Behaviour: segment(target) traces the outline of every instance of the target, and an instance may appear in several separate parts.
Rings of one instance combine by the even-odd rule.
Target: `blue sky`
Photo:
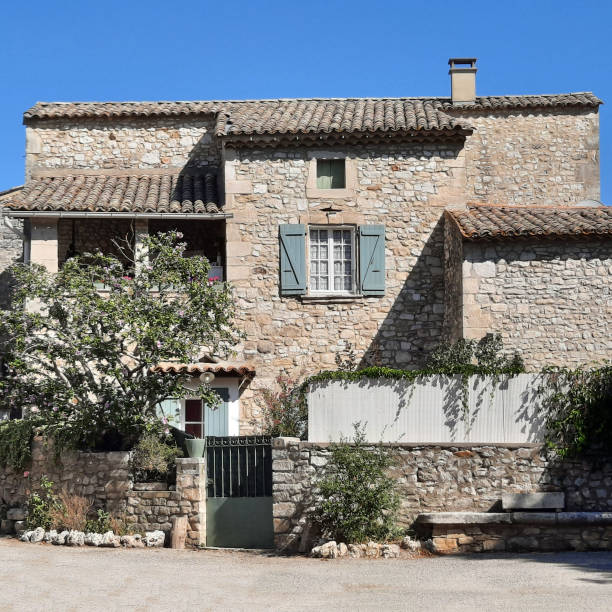
[[[612,205],[612,124],[609,106],[612,102],[612,2],[596,1],[539,0],[504,2],[381,0],[375,2],[358,0],[202,1],[51,1],[5,2],[1,10],[3,26],[0,38],[0,190],[23,183],[24,147],[23,111],[37,101],[279,98],[283,97],[408,96],[449,95],[450,86],[446,63],[450,56],[478,56],[477,90],[479,95],[553,93],[590,90],[609,104],[601,108],[601,154],[602,200]]]

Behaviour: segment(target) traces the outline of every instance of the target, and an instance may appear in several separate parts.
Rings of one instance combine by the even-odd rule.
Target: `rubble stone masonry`
[[[612,511],[612,461],[610,457],[599,457],[562,461],[553,460],[539,445],[498,444],[492,445],[419,445],[385,445],[396,461],[388,473],[396,481],[401,503],[398,523],[409,528],[419,514],[433,512],[485,512],[499,508],[502,494],[564,491],[567,511]],[[312,525],[317,479],[321,477],[330,458],[329,445],[301,442],[294,438],[276,438],[273,443],[273,507],[276,549],[309,551],[317,534]]]
[[[508,110],[491,113],[480,111],[452,111],[452,116],[463,117],[476,128],[465,142],[467,200],[493,204],[530,205],[573,205],[584,199],[600,200],[599,139],[599,114],[592,109],[574,109],[531,111]]]
[[[463,244],[463,301],[462,326],[464,338],[481,338],[487,331],[500,333],[508,350],[518,351],[523,355],[528,369],[534,370],[549,365],[562,365],[573,366],[610,359],[612,355],[612,335],[609,330],[612,319],[612,240],[567,241],[511,241]]]

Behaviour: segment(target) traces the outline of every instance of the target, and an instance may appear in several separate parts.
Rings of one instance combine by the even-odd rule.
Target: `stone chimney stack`
[[[476,96],[476,58],[450,58],[448,62],[450,67],[449,72],[451,79],[451,93],[452,103],[459,106],[474,103]]]

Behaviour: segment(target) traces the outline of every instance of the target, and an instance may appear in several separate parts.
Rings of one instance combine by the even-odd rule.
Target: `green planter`
[[[204,439],[196,438],[194,439],[185,439],[184,443],[186,447],[187,453],[190,458],[198,458],[203,457],[206,444],[206,442]]]

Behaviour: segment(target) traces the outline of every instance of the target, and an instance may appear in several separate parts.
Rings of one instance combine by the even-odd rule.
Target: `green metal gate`
[[[224,437],[208,436],[206,454],[207,484],[206,520],[207,546],[235,548],[273,548],[272,489],[272,457],[270,436],[236,436]]]

